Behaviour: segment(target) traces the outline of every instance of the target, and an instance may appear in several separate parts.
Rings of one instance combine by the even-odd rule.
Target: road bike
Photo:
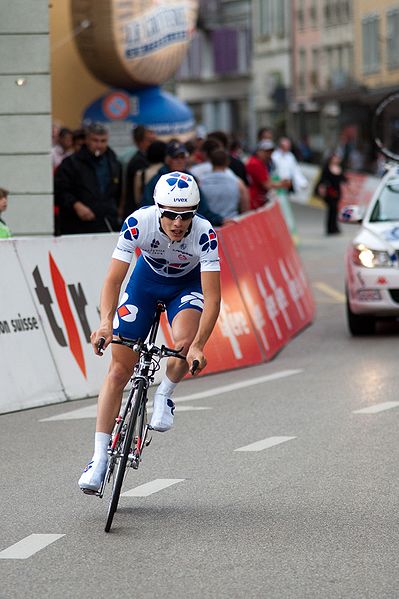
[[[165,310],[164,302],[158,301],[153,321],[147,341],[126,339],[121,337],[112,341],[112,343],[123,345],[140,354],[131,379],[131,387],[127,401],[116,420],[108,449],[109,459],[107,469],[101,488],[94,494],[102,498],[105,492],[107,485],[112,484],[111,494],[105,528],[105,532],[109,532],[117,509],[123,483],[129,469],[137,470],[141,462],[144,448],[151,443],[151,428],[147,421],[147,392],[150,384],[154,382],[154,374],[160,369],[160,360],[165,357],[172,357],[186,360],[185,356],[181,355],[179,350],[171,349],[163,345],[159,347],[154,345],[159,327],[161,315]],[[195,360],[193,364],[192,373],[198,368],[199,363]],[[99,350],[103,349],[99,346]]]

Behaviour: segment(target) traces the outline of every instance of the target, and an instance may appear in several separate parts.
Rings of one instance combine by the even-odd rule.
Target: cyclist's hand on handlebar
[[[102,356],[105,348],[111,343],[113,336],[112,329],[107,327],[101,327],[96,331],[91,334],[91,343],[95,354]]]
[[[205,356],[201,350],[194,348],[190,348],[186,358],[189,366],[189,372],[193,375],[199,374],[200,371],[204,369],[207,363]]]

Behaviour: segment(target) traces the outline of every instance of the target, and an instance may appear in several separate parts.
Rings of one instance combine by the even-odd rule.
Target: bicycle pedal
[[[88,489],[81,489],[84,494],[91,495],[95,495],[99,492],[94,490]]]

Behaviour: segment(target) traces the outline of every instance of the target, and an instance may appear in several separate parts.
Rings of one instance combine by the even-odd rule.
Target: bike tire
[[[134,430],[135,430],[137,418],[144,391],[144,383],[140,380],[137,387],[134,392],[132,411],[125,437],[123,441],[122,455],[117,466],[114,484],[112,490],[105,528],[105,532],[109,532],[111,527],[114,515],[117,509],[125,473],[128,457],[132,442]]]

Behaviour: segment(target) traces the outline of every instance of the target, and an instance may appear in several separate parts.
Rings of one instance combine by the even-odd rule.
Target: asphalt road
[[[92,451],[94,421],[93,400],[78,401],[0,416],[1,482],[0,598],[80,598],[85,596],[188,599],[388,598],[399,598],[398,482],[398,328],[382,326],[374,337],[350,338],[345,321],[343,262],[344,248],[356,230],[347,226],[342,237],[324,238],[321,211],[297,206],[296,211],[301,242],[300,252],[317,301],[317,320],[268,364],[182,383],[176,397],[205,392],[203,397],[178,403],[175,428],[167,434],[156,434],[139,470],[130,474],[123,489],[143,496],[123,496],[110,534],[103,533],[107,501],[83,495],[76,486],[80,472]],[[248,387],[223,390],[224,386],[248,381]],[[277,372],[281,377],[266,379]]]

